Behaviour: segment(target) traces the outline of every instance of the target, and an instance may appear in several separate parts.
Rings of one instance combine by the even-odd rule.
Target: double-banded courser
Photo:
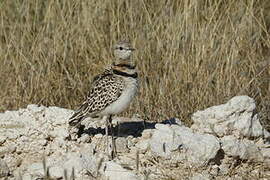
[[[129,42],[125,41],[119,41],[114,47],[114,53],[115,59],[111,66],[105,69],[104,72],[94,77],[93,81],[90,88],[88,95],[85,100],[69,119],[69,126],[75,126],[79,125],[81,121],[87,117],[102,117],[103,120],[106,121],[106,127],[107,147],[108,145],[108,124],[111,124],[111,119],[112,115],[118,114],[126,109],[136,94],[138,89],[138,75],[136,70],[135,65],[131,57],[132,53],[134,50]]]

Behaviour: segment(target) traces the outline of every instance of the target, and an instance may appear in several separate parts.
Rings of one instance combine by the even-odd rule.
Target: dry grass
[[[122,0],[113,1],[109,0],[100,1],[76,0],[53,1],[31,0],[26,1],[16,0],[0,1],[0,110],[15,109],[25,106],[30,103],[41,104],[49,106],[53,105],[75,109],[83,99],[88,89],[91,78],[96,74],[102,71],[104,65],[111,63],[111,48],[113,43],[119,39],[128,37],[138,49],[134,56],[140,69],[141,83],[141,89],[138,97],[125,115],[131,116],[136,112],[146,119],[154,121],[159,121],[169,117],[178,117],[190,124],[190,114],[197,110],[221,103],[236,95],[248,95],[256,99],[264,124],[270,129],[269,117],[270,103],[270,61],[269,57],[270,37],[269,33],[270,17],[270,3],[266,0],[237,0],[227,1],[209,0],[205,1],[199,0],[140,1]]]

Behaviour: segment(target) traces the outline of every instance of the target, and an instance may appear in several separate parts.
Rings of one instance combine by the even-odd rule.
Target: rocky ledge
[[[86,119],[80,131],[80,136],[74,140],[70,140],[67,122],[73,111],[57,107],[48,107],[33,105],[28,105],[26,109],[21,109],[17,111],[8,111],[0,114],[0,179],[44,179],[48,178],[53,179],[107,179],[111,180],[168,179],[244,179],[248,177],[254,177],[260,179],[270,179],[270,133],[263,128],[259,120],[254,100],[247,96],[238,96],[231,99],[225,104],[215,106],[196,112],[192,116],[193,124],[190,128],[185,126],[180,119],[174,118],[158,123],[145,121],[138,118],[122,118],[118,117],[113,119],[117,156],[111,161],[105,154],[106,145],[105,130],[105,123],[96,119]]]

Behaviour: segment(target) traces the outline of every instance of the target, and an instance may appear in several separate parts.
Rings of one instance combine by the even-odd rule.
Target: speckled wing
[[[82,120],[86,117],[91,116],[95,116],[104,109],[119,98],[123,91],[124,86],[124,82],[121,78],[114,75],[108,70],[103,73],[95,77],[92,83],[92,85],[86,100],[83,103],[78,110],[76,110],[72,117],[69,120],[69,125],[74,126],[76,125]]]

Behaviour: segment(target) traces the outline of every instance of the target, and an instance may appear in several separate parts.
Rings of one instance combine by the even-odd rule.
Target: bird
[[[111,126],[112,116],[118,114],[122,112],[127,108],[134,98],[137,93],[138,89],[138,74],[136,69],[136,65],[131,57],[135,49],[131,45],[129,41],[123,40],[125,41],[120,41],[113,46],[114,58],[115,56],[113,63],[109,67],[105,68],[103,72],[95,76],[91,84],[90,89],[86,98],[78,109],[74,113],[69,119],[69,127],[75,127],[80,125],[80,124],[85,118],[90,117],[94,118],[97,117],[102,118],[102,120],[106,122],[106,127],[105,131],[107,140],[107,151],[109,151],[108,138],[108,126]]]

